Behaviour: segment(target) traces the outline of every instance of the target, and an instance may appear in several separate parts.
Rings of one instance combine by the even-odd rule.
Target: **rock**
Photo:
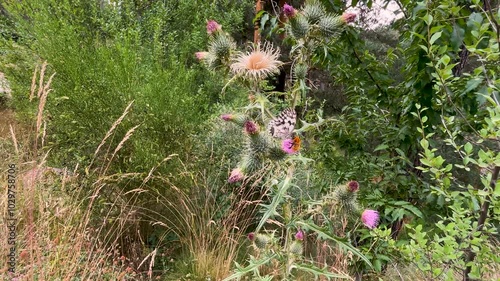
[[[4,73],[0,72],[0,100],[8,100],[12,99],[11,89],[8,81],[5,77]]]

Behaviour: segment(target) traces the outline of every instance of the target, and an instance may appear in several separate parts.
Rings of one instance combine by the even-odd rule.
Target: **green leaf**
[[[264,11],[266,10],[263,10],[259,11],[259,13],[257,13],[252,22],[254,24],[258,21],[259,21],[263,14],[268,12]]]
[[[235,263],[237,268],[237,272],[226,278],[222,281],[227,281],[240,278],[251,272],[258,271],[259,267],[263,265],[268,264],[271,260],[277,256],[277,254],[274,254],[259,260],[255,260],[255,258],[251,258],[250,264],[246,267],[242,267],[237,263]]]
[[[259,231],[264,225],[270,217],[277,215],[279,214],[276,210],[279,205],[283,200],[286,194],[288,189],[291,185],[291,176],[287,176],[281,183],[279,186],[277,191],[272,198],[273,198],[272,202],[268,205],[262,205],[266,210],[263,215],[255,231],[255,232],[259,232]]]
[[[442,31],[441,31],[434,33],[431,37],[431,38],[429,42],[432,46],[433,45],[435,41],[441,37],[442,33]]]
[[[454,24],[452,33],[451,34],[450,41],[451,45],[454,50],[458,50],[462,43],[464,39],[465,34],[465,30],[461,27],[455,24]]]
[[[467,154],[471,154],[472,152],[473,147],[471,143],[469,142],[468,142],[464,145],[464,149]]]
[[[262,30],[264,28],[266,24],[269,19],[269,14],[267,13],[265,14],[264,14],[260,20],[260,26]]]
[[[329,272],[327,267],[326,266],[322,269],[311,264],[305,264],[298,263],[291,265],[291,268],[295,268],[301,271],[307,272],[313,274],[315,277],[315,281],[319,276],[323,276],[328,278],[328,279],[332,278],[351,279],[348,275],[334,274],[336,273]]]
[[[414,215],[418,217],[423,218],[423,214],[422,213],[419,209],[414,206],[410,204],[405,204],[407,205],[402,205],[402,209],[403,208],[409,211],[414,214]]]
[[[471,79],[468,81],[467,82],[465,90],[461,93],[464,94],[476,89],[478,85],[479,85],[483,82],[483,78],[480,78],[476,77],[472,79]]]
[[[382,145],[378,145],[374,150],[375,153],[375,151],[386,150],[389,146],[387,144],[380,144]]]
[[[422,19],[422,21],[423,19],[425,23],[430,26],[433,21],[433,16],[429,14],[427,14],[423,16]]]

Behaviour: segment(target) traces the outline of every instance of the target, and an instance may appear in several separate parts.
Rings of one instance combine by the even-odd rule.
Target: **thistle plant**
[[[306,82],[308,71],[312,66],[314,52],[320,47],[326,48],[334,41],[346,24],[354,19],[353,14],[345,14],[341,16],[329,14],[318,1],[307,1],[303,9],[297,9],[287,4],[282,8],[286,19],[285,29],[293,45],[291,54],[293,84],[289,93],[285,93],[285,103],[287,108],[278,113],[271,99],[263,89],[266,79],[279,72],[280,68],[284,63],[280,59],[280,50],[269,43],[252,45],[247,51],[237,51],[233,39],[214,21],[209,21],[207,28],[210,38],[208,52],[200,52],[195,55],[212,70],[224,69],[229,76],[229,82],[239,82],[247,88],[250,103],[239,112],[222,114],[221,118],[240,127],[245,139],[239,162],[228,177],[228,182],[245,184],[257,176],[261,181],[252,185],[258,185],[262,194],[266,194],[269,201],[261,204],[262,214],[256,227],[248,235],[253,252],[246,266],[236,265],[235,273],[224,280],[235,279],[250,275],[259,280],[268,280],[276,275],[283,280],[296,278],[298,274],[317,276],[321,275],[330,278],[350,278],[346,273],[333,273],[327,266],[321,265],[315,260],[305,258],[307,239],[320,240],[353,254],[371,266],[370,262],[355,248],[342,237],[346,233],[338,233],[339,225],[345,226],[344,220],[348,220],[353,228],[361,221],[370,229],[377,227],[379,218],[378,213],[370,210],[362,211],[357,202],[358,182],[352,181],[340,186],[332,187],[331,192],[318,200],[311,200],[302,204],[308,207],[301,210],[289,195],[291,190],[301,188],[293,183],[298,175],[294,172],[313,160],[302,156],[302,138],[311,130],[316,130],[327,121],[319,117],[317,123],[312,124],[302,121],[302,127],[297,129],[297,114],[294,108],[306,99],[307,89]]]

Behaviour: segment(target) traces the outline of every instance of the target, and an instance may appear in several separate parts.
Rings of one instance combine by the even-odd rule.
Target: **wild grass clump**
[[[73,170],[54,168],[47,165],[48,153],[44,152],[42,146],[46,137],[43,124],[47,121],[46,113],[44,107],[50,92],[50,78],[44,79],[45,68],[42,66],[32,81],[40,81],[32,89],[32,100],[38,104],[38,111],[33,127],[26,123],[25,128],[10,125],[11,138],[4,138],[0,140],[1,155],[5,155],[5,162],[15,166],[16,183],[12,188],[15,192],[15,203],[13,212],[15,220],[15,247],[16,269],[14,274],[3,268],[0,273],[3,279],[11,279],[16,277],[22,280],[51,280],[55,278],[70,280],[75,277],[93,280],[138,280],[139,276],[137,262],[133,258],[124,255],[123,244],[120,240],[134,221],[134,198],[139,192],[131,192],[128,197],[117,189],[112,189],[106,182],[112,175],[102,174],[97,176],[95,181],[91,182],[83,175]],[[13,245],[8,244],[7,236],[9,232],[5,230],[0,233],[3,254],[7,255]],[[113,200],[106,202],[102,200],[103,186],[107,187],[106,192],[117,192]],[[6,212],[8,202],[6,196],[0,200],[0,208]],[[1,182],[8,182],[4,171],[0,177]],[[98,210],[103,215],[97,220],[95,216]],[[2,216],[2,225],[7,225],[4,220],[11,216]],[[120,143],[124,143],[128,139],[125,135]],[[113,152],[118,152],[121,147],[116,147]],[[99,163],[105,167],[110,163]],[[128,175],[114,175],[123,178]],[[113,213],[117,208],[121,212]]]

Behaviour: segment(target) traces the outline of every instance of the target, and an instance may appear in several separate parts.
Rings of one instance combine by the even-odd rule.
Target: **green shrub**
[[[191,150],[190,137],[209,113],[210,105],[217,101],[224,82],[214,75],[206,74],[195,61],[194,52],[199,51],[207,39],[205,27],[206,20],[215,17],[230,31],[241,25],[242,15],[250,1],[217,1],[213,3],[198,3],[194,1],[165,2],[123,1],[116,5],[85,1],[36,0],[29,3],[8,2],[5,7],[24,36],[21,45],[32,52],[13,59],[24,64],[24,68],[14,67],[6,70],[12,74],[22,72],[14,76],[14,103],[21,113],[36,114],[36,109],[28,100],[28,86],[37,57],[48,62],[47,75],[56,73],[46,107],[50,120],[47,125],[48,147],[52,149],[50,163],[57,166],[73,166],[77,163],[85,164],[90,162],[95,149],[112,124],[121,114],[129,102],[135,101],[126,119],[116,130],[116,134],[121,136],[133,126],[139,125],[137,132],[122,151],[120,161],[116,162],[115,170],[146,171],[171,153],[189,154]],[[122,139],[118,137],[111,142],[115,145]]]

